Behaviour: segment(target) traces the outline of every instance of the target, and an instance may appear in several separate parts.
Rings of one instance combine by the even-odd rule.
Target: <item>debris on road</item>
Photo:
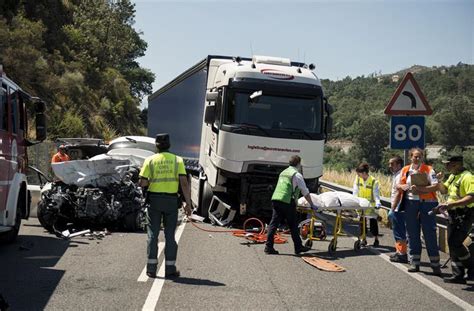
[[[63,238],[70,239],[74,237],[81,236],[85,235],[91,232],[91,230],[89,229],[85,230],[84,230],[72,233],[68,230],[65,230],[61,232],[61,235]]]
[[[345,272],[346,270],[345,268],[333,262],[314,256],[303,256],[302,259],[307,263],[313,266],[322,271],[333,272]]]

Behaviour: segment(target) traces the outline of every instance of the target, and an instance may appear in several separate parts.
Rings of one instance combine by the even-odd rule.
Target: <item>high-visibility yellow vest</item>
[[[376,183],[379,183],[376,179],[369,175],[368,179],[365,181],[365,185],[364,186],[364,181],[361,177],[357,176],[357,182],[356,182],[358,190],[358,197],[364,198],[368,200],[370,203],[371,208],[365,210],[364,214],[367,216],[376,216],[377,214],[373,208],[375,205],[374,188]]]
[[[453,202],[458,200],[462,198],[468,194],[468,191],[472,189],[472,185],[474,181],[472,174],[467,170],[466,170],[461,173],[456,175],[452,174],[450,176],[444,185],[448,188],[448,202]],[[471,189],[465,189],[462,184],[466,182],[468,186],[469,185]],[[474,203],[472,203],[467,205],[467,207],[474,208]]]
[[[151,157],[147,163],[149,171],[149,179],[148,177],[149,184],[148,191],[156,193],[177,193],[179,188],[178,161],[182,159],[173,154],[166,152],[162,152],[164,153],[159,153]]]
[[[292,200],[297,200],[299,197],[300,191],[298,187],[294,190],[293,189],[292,180],[293,176],[299,172],[293,167],[291,166],[286,169],[280,173],[277,185],[271,199],[273,201],[280,201],[285,203],[290,204]]]
[[[371,206],[375,206],[375,200],[373,191],[375,183],[377,182],[370,174],[364,185],[364,181],[361,177],[357,177],[358,198],[359,197],[364,198],[368,200],[371,204]]]

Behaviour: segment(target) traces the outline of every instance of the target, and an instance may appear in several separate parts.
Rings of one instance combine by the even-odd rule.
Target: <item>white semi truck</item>
[[[221,224],[227,224],[236,215],[267,217],[271,215],[271,197],[280,172],[288,166],[289,157],[296,154],[302,157],[303,175],[309,187],[314,191],[318,186],[318,179],[322,174],[323,150],[332,121],[330,116],[332,109],[324,96],[320,80],[313,72],[314,66],[293,62],[285,58],[255,56],[251,59],[225,56],[209,56],[148,97],[148,136],[154,137],[158,133],[169,132],[171,140],[171,151],[185,158],[187,169],[191,176],[191,195],[193,204],[201,215]]]

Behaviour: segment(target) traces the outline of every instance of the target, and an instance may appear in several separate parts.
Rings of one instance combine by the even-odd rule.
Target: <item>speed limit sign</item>
[[[418,147],[423,149],[425,146],[425,137],[424,132],[425,118],[422,116],[417,117],[413,116],[392,116],[391,121],[390,148],[393,149],[409,149],[414,147]]]

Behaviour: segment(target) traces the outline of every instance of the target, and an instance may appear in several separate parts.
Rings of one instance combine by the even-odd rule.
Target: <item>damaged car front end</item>
[[[107,228],[117,230],[134,231],[143,230],[145,217],[146,205],[144,193],[137,184],[139,171],[146,157],[154,154],[154,140],[147,137],[134,136],[113,140],[109,146],[113,146],[107,153],[98,155],[86,160],[78,160],[52,164],[52,168],[56,177],[50,188],[42,193],[42,198],[38,205],[38,219],[44,228],[53,233],[58,233],[71,226],[78,228]],[[123,141],[127,142],[121,152],[117,152],[117,143]],[[136,142],[135,149],[132,142]]]

